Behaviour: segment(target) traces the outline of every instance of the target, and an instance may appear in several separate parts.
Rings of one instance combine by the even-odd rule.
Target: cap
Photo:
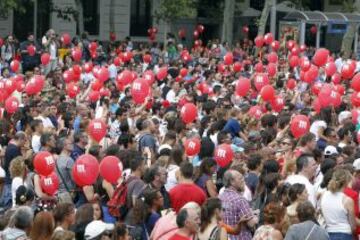
[[[99,236],[106,231],[111,231],[114,229],[114,225],[105,223],[102,221],[100,221],[96,220],[91,222],[86,226],[85,230],[85,234],[84,235],[86,240],[90,240],[95,238]]]
[[[331,145],[330,145],[326,147],[324,151],[324,155],[327,156],[338,155],[339,153],[336,147]]]
[[[360,169],[360,158],[356,159],[353,163],[353,166],[355,170],[355,171],[359,171]]]
[[[338,116],[338,121],[340,124],[346,119],[351,117],[352,115],[350,111],[342,111]]]

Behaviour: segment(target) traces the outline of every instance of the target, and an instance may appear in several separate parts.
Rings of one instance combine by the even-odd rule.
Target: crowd
[[[355,58],[345,59],[342,53],[330,55],[327,50],[297,45],[294,41],[274,41],[270,35],[253,40],[245,39],[233,46],[213,40],[206,44],[198,40],[188,49],[183,42],[170,35],[165,45],[154,42],[134,43],[129,39],[105,43],[89,40],[87,34],[71,39],[68,34],[58,35],[51,28],[39,42],[30,32],[26,41],[19,43],[11,34],[1,42],[0,73],[0,161],[0,240],[56,240],[125,240],[129,239],[176,240],[236,240],[281,240],[359,239],[360,233],[359,193],[360,187],[360,153],[358,142],[360,96],[357,92],[360,88],[360,64]]]

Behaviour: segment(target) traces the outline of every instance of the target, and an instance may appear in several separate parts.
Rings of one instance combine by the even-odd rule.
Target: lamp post
[[[277,2],[276,0],[272,0],[271,10],[269,11],[271,11],[270,20],[270,31],[273,35],[275,38],[276,34],[276,6]]]

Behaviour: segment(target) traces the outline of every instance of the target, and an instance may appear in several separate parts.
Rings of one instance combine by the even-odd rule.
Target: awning
[[[351,13],[331,12],[309,11],[300,11],[296,10],[287,14],[284,19],[291,20],[301,20],[306,22],[307,23],[311,23],[315,24],[317,23],[326,24],[330,22],[343,23],[360,23],[360,14],[358,13]]]

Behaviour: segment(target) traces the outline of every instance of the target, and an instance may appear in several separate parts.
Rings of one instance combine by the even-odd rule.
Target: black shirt
[[[4,169],[6,174],[5,183],[10,184],[11,184],[11,178],[9,170],[10,164],[12,160],[16,157],[21,156],[21,151],[19,147],[17,145],[10,143],[7,147],[5,152],[4,163]]]

